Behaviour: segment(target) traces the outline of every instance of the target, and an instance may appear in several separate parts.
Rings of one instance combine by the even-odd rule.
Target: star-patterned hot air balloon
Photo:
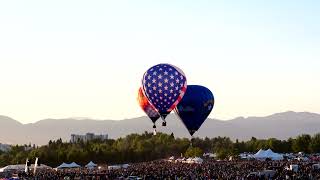
[[[150,68],[144,73],[142,81],[142,85],[144,93],[150,102],[155,108],[159,113],[163,120],[164,120],[163,125],[164,126],[166,125],[165,120],[166,116],[174,109],[181,100],[185,93],[187,88],[187,82],[186,77],[182,70],[173,65],[167,64],[159,64]]]

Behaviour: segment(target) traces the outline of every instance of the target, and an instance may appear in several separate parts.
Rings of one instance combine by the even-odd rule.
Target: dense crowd
[[[213,161],[207,161],[201,164],[191,164],[173,163],[162,161],[156,161],[152,162],[149,162],[137,164],[134,165],[125,170],[118,170],[108,174],[111,179],[119,177],[137,176],[143,179],[226,179],[230,180],[245,179],[259,179],[259,177],[255,176],[250,176],[250,173],[257,172],[263,172],[266,170],[273,170],[274,172],[272,179],[320,179],[320,171],[312,169],[312,163],[298,163],[299,167],[298,171],[294,172],[285,168],[290,163],[284,162],[272,162],[250,161],[243,161],[231,162],[219,161],[221,162]],[[272,178],[266,174],[267,175],[261,175],[260,179],[271,179]]]
[[[103,168],[99,170],[78,169],[70,170],[61,170],[57,171],[53,170],[38,171],[35,175],[19,174],[20,179],[34,179],[38,180],[55,179],[59,180],[70,179],[77,179],[81,180],[92,179],[100,180],[119,179],[137,179],[138,177],[142,179],[166,179],[174,180],[209,179],[218,180],[222,179],[231,180],[260,179],[293,180],[297,179],[306,180],[316,180],[320,179],[320,170],[312,167],[314,163],[308,162],[297,162],[275,161],[213,161],[209,160],[205,161],[201,164],[192,164],[174,163],[163,160],[156,161],[132,164],[127,169],[117,169],[109,170]],[[297,172],[287,169],[291,163],[297,164],[299,167]]]

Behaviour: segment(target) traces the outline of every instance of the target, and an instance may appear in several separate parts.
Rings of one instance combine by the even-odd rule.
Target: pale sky
[[[177,1],[171,0],[147,1],[105,1],[68,1],[64,0],[46,1],[23,1],[0,1],[0,114],[9,116],[23,123],[33,122],[47,118],[86,117],[101,119],[120,119],[136,117],[145,115],[136,102],[136,97],[143,73],[151,66],[160,63],[169,63],[180,67],[187,76],[188,84],[198,84],[208,87],[214,94],[216,102],[211,118],[228,119],[240,116],[263,116],[288,110],[320,113],[320,1],[285,0],[261,1],[257,0],[247,1]]]

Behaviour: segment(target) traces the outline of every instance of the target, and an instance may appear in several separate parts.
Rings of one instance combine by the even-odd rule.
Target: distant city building
[[[0,151],[6,152],[10,150],[11,148],[11,146],[9,145],[0,143]]]
[[[84,135],[71,134],[71,138],[70,142],[73,143],[80,142],[78,141],[83,141],[85,142],[98,139],[101,140],[107,140],[108,138],[108,134],[95,135],[94,133],[87,133]]]

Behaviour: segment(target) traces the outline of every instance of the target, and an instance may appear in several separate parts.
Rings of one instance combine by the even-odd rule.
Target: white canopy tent
[[[200,158],[200,157],[196,157],[193,159],[194,163],[200,164],[203,163],[203,159]]]
[[[124,168],[122,169],[126,169],[131,165],[127,164],[121,164],[119,165],[114,165],[108,166],[108,170],[113,170],[120,169]]]
[[[265,151],[261,149],[257,152],[257,153],[253,155],[254,158],[259,159],[265,158]]]
[[[184,161],[181,162],[184,163],[193,164],[194,163],[199,164],[203,163],[203,159],[199,158],[200,157],[197,157],[193,158],[189,158]]]
[[[16,165],[9,165],[4,167],[0,169],[0,172],[16,171],[24,171],[25,169],[25,165],[23,164],[20,164]]]
[[[70,165],[70,168],[80,168],[81,166],[74,162],[73,161]]]
[[[74,162],[73,162],[69,164],[65,163],[63,163],[57,167],[55,168],[58,169],[73,168],[78,168],[82,167]]]
[[[186,159],[184,158],[179,158],[177,159],[173,162],[178,163],[179,162],[180,163],[185,162]]]
[[[55,168],[57,169],[61,169],[70,167],[68,165],[68,164],[63,162],[62,164],[57,167]]]
[[[216,153],[212,154],[214,153],[205,153],[204,152],[203,157],[216,158],[217,156],[217,154]]]
[[[93,169],[97,167],[97,164],[96,164],[91,161],[85,166],[85,167],[89,169]]]
[[[268,158],[272,160],[281,160],[283,159],[283,155],[276,153],[275,153],[270,149],[269,149],[265,151],[261,149],[257,152],[257,153],[253,155],[254,158],[260,160],[264,160]]]
[[[172,156],[170,157],[169,157],[167,161],[170,162],[175,162],[175,158],[176,157]]]
[[[184,163],[191,163],[189,164],[193,163],[193,158],[189,158],[185,160]]]
[[[261,155],[265,153],[266,152],[262,149],[261,149],[254,155],[256,156],[257,155]]]
[[[41,166],[39,166],[38,164],[37,169],[51,169],[53,168],[44,164],[39,165]],[[31,164],[30,168],[33,169],[34,169],[35,165],[33,164]]]
[[[15,171],[24,171],[25,169],[25,164],[18,164],[16,165],[9,165],[2,168],[0,168],[0,172]],[[37,169],[52,169],[52,168],[46,165],[42,164],[39,166],[37,166]],[[31,164],[30,168],[32,169],[34,168],[34,164]]]

